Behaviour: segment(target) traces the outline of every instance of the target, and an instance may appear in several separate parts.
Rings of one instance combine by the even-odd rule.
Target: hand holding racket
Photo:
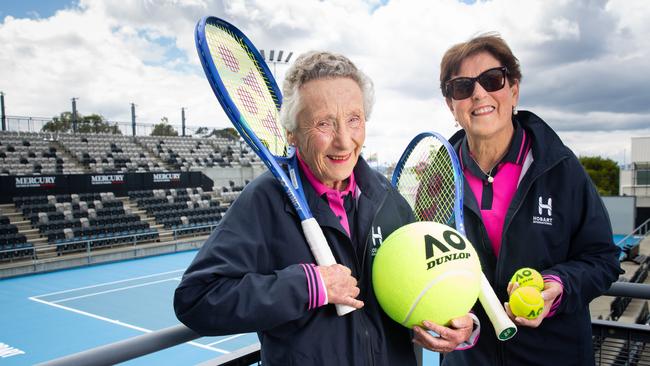
[[[410,142],[400,159],[393,174],[392,183],[398,190],[411,206],[418,221],[432,221],[454,226],[461,234],[465,235],[463,212],[463,175],[455,152],[449,142],[440,135],[434,132],[426,132],[418,135]],[[503,307],[484,274],[482,273],[479,296],[479,300],[493,325],[499,340],[508,340],[516,334],[517,328],[507,315]]]
[[[202,65],[210,85],[221,105],[233,124],[247,144],[252,148],[282,185],[301,219],[301,224],[307,241],[318,265],[326,267],[337,263],[318,223],[313,217],[306,202],[299,175],[294,149],[288,144],[284,131],[279,121],[279,110],[282,100],[281,94],[271,73],[258,51],[248,38],[236,27],[216,17],[205,17],[197,24],[195,34],[196,45]],[[337,304],[336,308],[339,315],[344,315],[356,309],[352,307]],[[287,165],[289,177],[281,166]]]

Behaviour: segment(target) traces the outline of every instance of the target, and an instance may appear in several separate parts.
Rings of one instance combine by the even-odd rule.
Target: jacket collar
[[[362,223],[366,222],[370,223],[373,218],[375,213],[387,194],[390,187],[387,181],[379,178],[377,172],[370,168],[366,161],[360,156],[357,163],[354,168],[355,181],[357,186],[357,191],[355,195],[357,198],[357,208],[358,222]],[[316,191],[306,178],[303,171],[299,169],[306,201],[315,219],[323,226],[328,226],[336,229],[344,233],[346,232],[342,227],[325,200],[321,199]],[[294,207],[288,199],[285,199],[285,210],[293,215],[296,215]]]
[[[520,110],[516,116],[513,116],[518,124],[529,134],[532,140],[532,145],[531,149],[537,169],[543,169],[566,157],[571,154],[567,147],[565,146],[557,135],[546,122],[533,113],[525,110]],[[449,140],[455,150],[458,154],[462,143],[465,139],[465,130],[459,130]]]

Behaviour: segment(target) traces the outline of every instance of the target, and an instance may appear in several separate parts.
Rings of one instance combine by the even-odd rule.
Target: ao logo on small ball
[[[461,252],[467,248],[466,247],[466,243],[462,236],[451,230],[445,230],[442,235],[445,243],[443,243],[436,238],[428,234],[424,236],[426,261],[427,261],[427,270],[434,268],[435,266],[449,261],[468,258],[470,257],[470,252]],[[444,255],[439,256],[435,259],[435,247]],[[448,254],[443,254],[451,251],[450,247],[460,251]]]
[[[517,273],[514,279],[516,282],[520,282],[520,281],[533,275],[532,271],[528,269],[524,269],[521,273]]]

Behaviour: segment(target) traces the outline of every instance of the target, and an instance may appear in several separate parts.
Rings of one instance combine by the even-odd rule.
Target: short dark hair
[[[508,45],[498,33],[484,33],[473,38],[466,42],[460,43],[453,46],[447,50],[442,59],[440,67],[440,86],[443,97],[449,98],[446,89],[446,84],[452,77],[452,75],[457,74],[463,61],[467,58],[482,52],[487,52],[497,59],[502,65],[506,67],[508,72],[507,76],[510,86],[522,78],[519,61],[514,55]]]

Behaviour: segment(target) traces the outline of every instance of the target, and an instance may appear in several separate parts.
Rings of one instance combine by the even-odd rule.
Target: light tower
[[[267,63],[271,63],[273,66],[272,72],[275,79],[276,75],[276,64],[288,64],[294,52],[289,52],[283,60],[283,58],[285,51],[281,50],[277,51],[272,49],[268,51],[268,55],[263,48],[260,52],[263,58]]]

